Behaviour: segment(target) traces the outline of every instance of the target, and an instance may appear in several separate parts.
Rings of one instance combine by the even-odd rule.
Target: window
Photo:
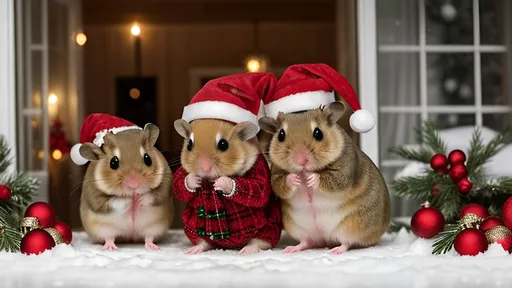
[[[376,86],[376,90],[368,90],[365,95],[361,95],[363,101],[376,102],[378,113],[378,135],[370,135],[366,138],[378,140],[378,148],[369,149],[389,184],[406,163],[390,154],[389,149],[397,145],[417,144],[414,129],[425,120],[436,120],[440,129],[468,126],[483,126],[497,131],[510,122],[510,60],[507,56],[510,32],[511,3],[505,0],[482,1],[476,0],[459,1],[441,0],[390,0],[386,1],[359,1],[360,25],[360,34],[375,31],[376,42],[372,52],[367,48],[360,54],[364,71],[375,74],[369,76]],[[394,215],[410,214],[417,209],[417,205],[403,205],[394,202]],[[374,62],[363,59],[366,53],[377,53]],[[370,35],[361,35],[363,43],[371,44]],[[362,73],[361,86],[370,85],[363,80],[368,76]],[[363,147],[369,147],[370,143],[362,143]],[[371,72],[371,66],[376,70]]]

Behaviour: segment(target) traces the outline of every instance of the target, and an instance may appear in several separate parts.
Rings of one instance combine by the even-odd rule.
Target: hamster
[[[116,250],[115,241],[132,242],[145,242],[145,248],[149,250],[160,250],[156,243],[165,237],[173,219],[173,205],[171,192],[172,178],[172,173],[163,155],[154,147],[159,135],[159,128],[153,124],[147,124],[143,130],[127,130],[115,134],[107,133],[104,138],[104,143],[101,148],[92,143],[84,143],[80,148],[80,154],[91,162],[86,172],[82,192],[80,204],[80,213],[83,226],[90,239],[95,243],[104,243],[104,250]]]
[[[277,119],[266,117],[259,119],[259,127],[274,134],[270,144],[271,178],[273,190],[281,199],[283,224],[286,231],[301,244],[284,248],[284,253],[292,253],[312,248],[330,247],[332,254],[340,254],[353,248],[362,248],[376,245],[389,226],[391,215],[391,202],[387,187],[381,173],[369,158],[354,144],[349,136],[337,123],[346,109],[342,103],[335,102],[326,107],[295,114],[278,113]]]
[[[185,140],[181,155],[182,166],[175,172],[173,180],[173,192],[178,200],[188,203],[182,217],[185,233],[194,246],[186,250],[186,254],[195,254],[216,248],[229,249],[240,249],[240,254],[248,255],[275,247],[280,239],[282,228],[279,201],[277,197],[272,194],[270,182],[270,170],[261,152],[256,138],[259,128],[251,122],[243,122],[236,124],[221,120],[211,119],[201,119],[190,122],[180,119],[175,121],[175,129]]]

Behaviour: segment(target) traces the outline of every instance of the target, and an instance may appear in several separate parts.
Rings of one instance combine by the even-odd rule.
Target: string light
[[[255,56],[251,56],[247,58],[246,63],[246,67],[247,71],[252,73],[257,72],[265,72],[267,69],[267,62],[265,58],[263,57]]]
[[[57,103],[58,99],[59,98],[55,95],[57,94],[51,93],[48,98],[48,102],[49,104],[53,104]]]
[[[52,155],[53,159],[58,160],[60,160],[62,157],[62,152],[59,150],[57,149],[53,151]]]
[[[84,46],[87,40],[87,36],[83,33],[78,33],[75,38],[76,42],[79,46]]]
[[[136,88],[132,88],[131,90],[130,88],[129,94],[132,99],[138,99],[140,96],[140,90]]]

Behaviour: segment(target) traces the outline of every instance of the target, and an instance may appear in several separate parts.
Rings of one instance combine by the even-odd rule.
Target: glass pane
[[[67,45],[69,39],[68,26],[69,28],[68,19],[67,7],[65,5],[54,0],[51,0],[47,2],[49,6],[48,17],[48,27],[49,45],[52,50],[59,50],[63,48]]]
[[[24,167],[28,170],[43,170],[43,157],[44,159],[43,142],[44,140],[42,132],[42,122],[41,116],[30,116],[25,118],[25,134],[24,138],[25,142],[23,144],[25,152],[26,157],[25,158],[25,163]]]
[[[507,55],[504,53],[481,53],[482,89],[482,99],[483,105],[508,105],[510,102],[509,95],[504,91],[507,84],[504,75],[507,75]]]
[[[382,167],[380,170],[385,180],[388,185],[388,189],[390,193],[392,201],[392,216],[395,217],[411,216],[420,206],[420,200],[411,200],[406,198],[393,196],[394,192],[391,186],[395,177],[406,167]]]
[[[421,124],[420,115],[418,114],[386,114],[380,113],[379,134],[379,138],[380,156],[382,160],[392,159],[397,157],[389,152],[390,149],[399,145],[410,144],[418,144],[416,137],[415,130]]]
[[[509,7],[510,3],[504,3],[507,1],[499,0],[487,0],[485,1],[479,1],[480,23],[480,40],[481,44],[489,44],[493,45],[505,43],[504,39],[505,35],[505,29],[506,25],[510,25],[510,16],[507,12],[511,8]]]
[[[504,128],[506,127],[510,127],[510,123],[512,123],[512,116],[509,114],[483,114],[483,126],[487,127],[496,131],[500,131]]]
[[[454,54],[456,53],[429,53],[427,56],[427,89],[428,105],[475,105],[474,94],[474,57],[472,53]]]
[[[418,53],[378,53],[378,85],[379,105],[384,106],[388,105],[397,106],[412,106],[420,104],[419,87],[419,57]]]
[[[31,91],[28,91],[26,97],[25,108],[41,108],[42,106],[41,100],[42,100],[41,94],[42,84],[42,51],[33,51],[31,54],[31,60],[32,64],[30,68],[31,84]]]
[[[30,17],[27,17],[26,21],[30,21],[31,36],[32,40],[32,44],[42,44],[42,0],[27,0],[27,6],[30,10],[26,13],[29,13]]]
[[[403,45],[407,44],[412,45],[417,45],[419,40],[418,33],[418,1],[402,0],[387,0],[385,1],[376,1],[377,7],[377,25],[378,45],[389,45],[393,44]]]
[[[49,98],[51,94],[52,99],[48,99],[48,113],[51,120],[58,118],[63,121],[65,120],[62,114],[64,112],[67,112],[62,109],[64,107],[68,89],[67,82],[68,84],[67,65],[67,57],[63,54],[52,50],[49,54]],[[59,111],[61,112],[59,115]]]
[[[425,0],[425,7],[426,24],[427,32],[427,44],[473,44],[474,40],[473,35],[474,31],[473,26],[473,10],[472,12],[473,1],[468,0],[460,1],[434,0]]]
[[[429,114],[428,118],[435,121],[439,130],[453,128],[461,126],[472,126],[476,125],[476,119],[475,114]]]

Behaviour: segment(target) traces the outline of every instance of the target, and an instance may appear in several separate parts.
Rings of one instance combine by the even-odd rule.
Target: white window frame
[[[408,162],[404,160],[392,160],[384,159],[379,162],[378,113],[393,114],[420,114],[422,122],[427,120],[429,113],[437,114],[444,113],[455,113],[474,114],[476,118],[475,122],[476,126],[483,126],[483,114],[493,113],[497,114],[508,113],[512,111],[510,107],[503,105],[482,105],[481,52],[501,53],[507,52],[507,45],[480,45],[480,25],[479,0],[473,0],[473,24],[474,28],[473,35],[474,41],[473,45],[427,45],[426,36],[425,0],[418,0],[419,14],[419,45],[377,45],[377,25],[376,0],[358,0],[358,36],[359,68],[359,93],[361,106],[376,114],[376,126],[372,131],[361,135],[361,148],[373,161],[377,166],[389,168],[405,166]],[[474,53],[474,84],[475,104],[470,106],[466,105],[427,105],[427,54],[432,52],[443,53]],[[378,106],[378,96],[377,87],[378,83],[377,52],[381,53],[394,52],[413,52],[419,54],[420,90],[420,105],[416,106]]]
[[[4,136],[10,146],[13,159],[12,168],[16,168],[16,100],[15,91],[16,87],[15,68],[15,19],[14,0],[4,0],[0,2],[0,104],[0,134]]]

